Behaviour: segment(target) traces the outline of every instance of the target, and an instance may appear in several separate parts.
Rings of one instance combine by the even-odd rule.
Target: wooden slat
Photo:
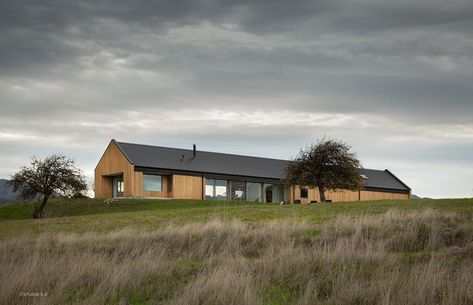
[[[353,191],[341,189],[335,191],[331,191],[329,190],[325,192],[325,196],[327,200],[331,200],[334,202],[353,201],[378,200],[384,200],[388,199],[399,200],[405,200],[410,198],[410,194],[404,194],[384,192],[363,191]],[[319,193],[318,188],[309,188],[308,193],[308,198],[300,198],[300,186],[294,186],[289,188],[288,189],[288,200],[293,203],[295,199],[296,200],[300,200],[302,204],[306,204],[312,201],[320,202],[320,197]],[[293,189],[294,191],[294,200],[293,199]]]
[[[178,199],[202,199],[202,177],[196,176],[173,175],[173,198]]]
[[[334,202],[351,201],[358,201],[359,199],[359,192],[357,191],[353,191],[342,189],[335,191],[326,191],[326,199],[331,200]]]
[[[387,200],[385,199],[392,200],[406,200],[410,198],[409,194],[390,193],[386,192],[365,191],[361,191],[361,192],[360,196],[362,201],[367,200]]]
[[[121,174],[123,175],[124,183],[124,196],[131,196],[135,191],[135,178],[134,167],[127,159],[116,145],[114,141],[111,141],[98,164],[95,170],[95,198],[112,198],[112,180],[111,176]]]

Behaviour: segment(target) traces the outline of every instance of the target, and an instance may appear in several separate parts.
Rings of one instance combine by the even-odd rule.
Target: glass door
[[[123,197],[124,190],[124,186],[123,175],[118,175],[120,176],[114,176],[112,179],[112,191],[113,197]]]

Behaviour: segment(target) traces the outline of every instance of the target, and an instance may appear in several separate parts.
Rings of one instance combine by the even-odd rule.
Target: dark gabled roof
[[[131,162],[137,167],[141,167],[178,170],[183,171],[199,172],[240,176],[260,177],[274,179],[282,179],[287,162],[288,161],[265,158],[253,157],[229,154],[201,151],[197,151],[196,158],[193,158],[193,150],[173,148],[118,142],[117,144]]]
[[[217,174],[237,176],[255,177],[280,180],[283,179],[285,170],[289,161],[274,159],[231,154],[210,152],[197,150],[195,159],[191,150],[120,142],[115,142],[130,162],[139,168],[159,169],[212,174]],[[409,188],[392,174],[388,171],[365,169],[360,169],[360,173],[365,175],[369,178],[365,182],[365,187],[370,188],[401,190],[409,191]]]
[[[364,169],[360,169],[360,174],[365,175],[368,179],[365,180],[364,187],[367,188],[378,188],[382,189],[403,190],[407,191],[411,189],[388,170],[380,170],[366,169],[362,168]]]

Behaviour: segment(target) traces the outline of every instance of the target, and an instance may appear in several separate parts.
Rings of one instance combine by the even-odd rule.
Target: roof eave
[[[400,179],[390,171],[387,169],[384,170],[388,173],[398,181],[405,187],[407,188],[407,190],[411,191],[411,188],[407,185]]]
[[[135,164],[131,159],[126,153],[122,147],[120,146],[119,142],[114,139],[112,139],[112,141],[118,148],[121,152],[126,158],[131,165],[135,165]]]

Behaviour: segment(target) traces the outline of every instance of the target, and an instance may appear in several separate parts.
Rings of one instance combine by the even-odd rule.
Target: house
[[[289,161],[283,160],[201,151],[197,150],[195,145],[191,150],[118,142],[112,139],[95,169],[95,198],[136,197],[171,198],[178,199],[204,199],[279,202],[283,201],[307,203],[313,201],[320,201],[318,190],[296,186],[286,187],[283,183],[284,171]],[[354,201],[388,199],[410,199],[411,189],[388,170],[360,169],[360,174],[365,180],[363,189],[359,191],[339,190],[335,192],[326,191],[326,199],[334,201]]]

